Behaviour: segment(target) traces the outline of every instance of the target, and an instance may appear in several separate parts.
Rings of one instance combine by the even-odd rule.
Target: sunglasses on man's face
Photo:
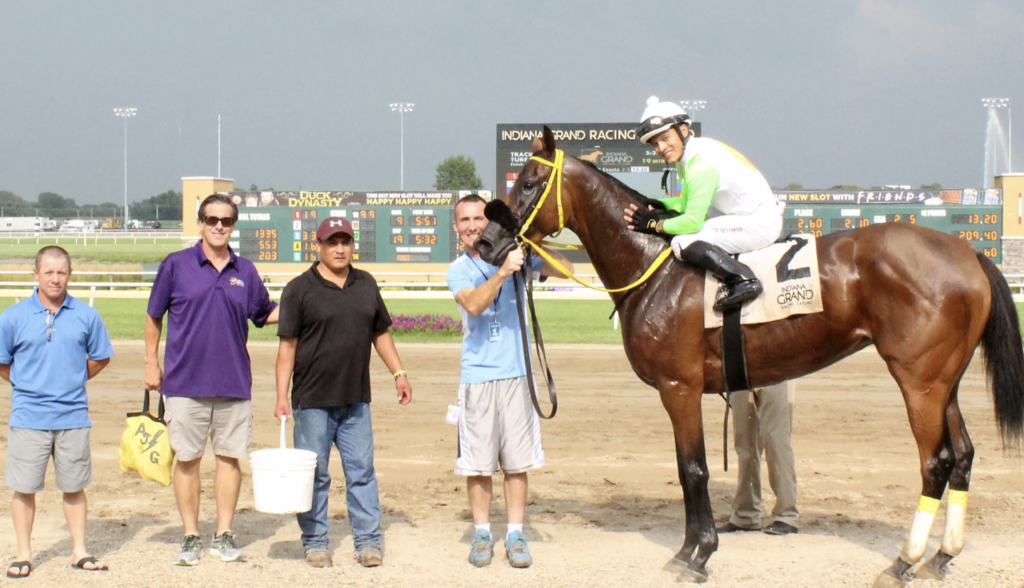
[[[219,222],[223,227],[228,228],[233,227],[236,221],[236,219],[232,217],[224,217],[206,216],[203,220],[206,225],[210,227],[215,227]]]

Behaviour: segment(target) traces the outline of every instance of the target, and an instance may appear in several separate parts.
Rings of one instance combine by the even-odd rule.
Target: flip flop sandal
[[[20,579],[27,578],[31,574],[32,568],[31,562],[25,561],[17,561],[12,563],[8,566],[7,577],[11,579]],[[12,574],[9,568],[17,568],[19,573],[20,574]],[[22,574],[21,572],[25,571],[27,568],[27,573]]]
[[[95,557],[88,556],[71,565],[74,569],[90,572],[105,572],[110,570],[106,565],[101,564]],[[84,566],[91,563],[100,567],[88,568]]]

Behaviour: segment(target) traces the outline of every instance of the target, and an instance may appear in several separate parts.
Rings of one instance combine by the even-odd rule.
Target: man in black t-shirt
[[[370,413],[370,344],[394,375],[399,403],[406,406],[411,400],[412,390],[390,333],[391,320],[375,280],[370,274],[351,266],[354,243],[352,227],[346,219],[333,217],[323,221],[316,232],[320,261],[287,285],[283,292],[278,333],[280,340],[276,369],[277,393],[276,418],[294,417],[294,447],[316,452],[317,464],[312,510],[297,515],[307,562],[314,567],[332,566],[328,537],[328,496],[331,480],[328,467],[332,443],[338,447],[344,469],[348,511],[352,529],[356,558],[363,567],[381,566],[383,555],[378,488],[373,462],[373,437]],[[288,400],[289,381],[292,385],[292,399]]]

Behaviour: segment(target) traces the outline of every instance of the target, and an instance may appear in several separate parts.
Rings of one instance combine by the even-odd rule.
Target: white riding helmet
[[[690,118],[680,106],[672,102],[662,102],[655,96],[651,96],[647,101],[647,106],[643,114],[641,123],[635,132],[641,142],[646,143],[653,137],[675,125],[690,124]]]

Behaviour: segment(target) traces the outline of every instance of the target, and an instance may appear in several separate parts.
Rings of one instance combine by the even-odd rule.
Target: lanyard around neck
[[[479,267],[475,261],[467,252],[466,256],[474,266],[481,274],[484,278],[485,282],[491,278],[494,274],[487,276],[483,269]],[[498,309],[497,304],[503,290],[504,282],[503,280],[499,290],[499,291],[492,302],[494,309],[495,315],[497,315]]]

